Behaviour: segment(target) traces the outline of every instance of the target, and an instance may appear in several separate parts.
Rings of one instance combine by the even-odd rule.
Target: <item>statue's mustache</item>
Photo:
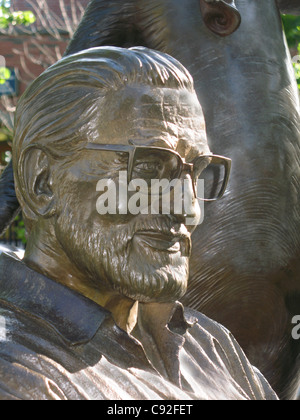
[[[128,240],[132,239],[135,234],[140,233],[144,233],[148,232],[159,233],[167,237],[171,238],[175,238],[186,240],[190,240],[191,235],[183,223],[179,222],[175,217],[168,215],[163,215],[153,216],[149,217],[149,215],[143,217],[143,216],[138,215],[132,225],[128,227]]]
[[[118,242],[123,241],[127,248],[130,243],[132,243],[133,239],[137,237],[145,237],[154,242],[154,245],[158,240],[162,243],[168,244],[171,246],[178,242],[179,242],[181,251],[184,256],[190,257],[191,251],[191,236],[184,224],[180,223],[174,218],[171,216],[158,215],[160,216],[137,217],[137,218],[132,225],[127,226],[127,229],[118,235]],[[159,245],[157,249],[161,249]]]

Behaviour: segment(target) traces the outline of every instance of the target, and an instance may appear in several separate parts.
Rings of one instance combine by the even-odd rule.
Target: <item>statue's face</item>
[[[97,209],[97,201],[103,192],[96,191],[99,180],[107,179],[118,188],[120,171],[125,172],[128,168],[128,154],[123,152],[97,150],[97,145],[123,145],[154,146],[176,151],[188,162],[192,162],[197,155],[209,153],[206,138],[204,121],[202,111],[196,96],[184,90],[167,89],[133,86],[110,94],[99,111],[98,118],[91,122],[85,133],[87,143],[92,144],[92,149],[86,148],[64,165],[58,184],[60,211],[55,228],[57,237],[69,258],[82,272],[86,273],[87,282],[97,288],[104,288],[114,290],[128,297],[141,301],[172,301],[181,297],[186,292],[192,231],[197,223],[192,226],[185,226],[186,214],[172,215],[172,202],[170,214],[151,214],[151,208],[147,214],[133,214],[129,210],[124,212],[132,193],[128,192],[127,203],[117,192],[116,205],[123,209],[122,214],[112,214],[100,215]],[[153,178],[157,175],[157,165],[166,163],[165,155],[152,155],[150,151],[143,154],[145,161],[139,160],[135,169],[143,178],[145,171],[154,171]],[[189,216],[195,219],[199,218],[199,207],[197,201],[191,192],[189,196]],[[191,184],[189,174],[183,176]],[[170,200],[175,200],[171,193]],[[183,198],[176,196],[177,201]]]

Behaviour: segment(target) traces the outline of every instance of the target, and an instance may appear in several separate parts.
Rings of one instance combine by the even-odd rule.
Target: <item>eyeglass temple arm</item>
[[[228,183],[231,170],[231,159],[227,158],[223,156],[215,155],[214,156],[213,154],[211,163],[221,164],[224,166],[225,170],[225,174],[222,186],[219,194],[217,198],[217,199],[222,198],[226,190]]]

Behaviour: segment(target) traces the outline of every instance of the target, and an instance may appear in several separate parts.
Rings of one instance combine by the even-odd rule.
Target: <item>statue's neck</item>
[[[70,260],[58,241],[50,223],[45,221],[42,226],[35,227],[28,240],[23,261],[28,266],[34,270],[83,295],[111,312],[118,326],[129,333],[136,323],[137,305],[134,301],[107,289],[104,285],[104,281],[94,282],[89,281],[88,276],[77,268],[75,264]]]

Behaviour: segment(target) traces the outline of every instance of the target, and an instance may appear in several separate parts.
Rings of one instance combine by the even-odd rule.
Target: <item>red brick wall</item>
[[[37,18],[37,23],[31,27],[26,29],[27,33],[11,34],[13,35],[4,34],[0,34],[0,55],[4,56],[7,67],[15,68],[19,80],[20,94],[24,91],[28,83],[41,73],[41,72],[56,60],[56,56],[64,52],[69,39],[67,35],[61,35],[59,39],[46,34],[35,35],[30,33],[31,29],[33,31],[40,30],[42,26]],[[14,10],[34,10],[26,0],[11,0],[11,5]],[[63,21],[59,0],[47,0],[48,7]],[[70,11],[71,0],[64,0],[65,9]],[[88,4],[89,0],[80,0],[80,4],[84,7]],[[44,0],[32,0],[42,4]],[[44,65],[37,64],[42,62]]]
[[[28,83],[36,77],[48,67],[51,63],[46,61],[50,58],[49,57],[45,57],[37,46],[31,43],[31,35],[22,35],[22,37],[17,37],[3,36],[0,36],[0,55],[5,56],[6,66],[15,69],[19,83],[19,94],[23,93]],[[41,37],[39,43],[43,48],[47,47],[53,51],[58,49],[62,55],[64,51],[68,41],[58,41],[46,35]],[[45,63],[42,65],[37,63],[39,62]]]
[[[11,5],[14,10],[34,10],[31,5],[27,0],[11,0]],[[60,6],[59,4],[59,0],[42,0],[42,2],[45,1],[48,7],[54,12],[59,15],[61,12]],[[71,0],[63,0],[63,3],[66,9],[66,10],[70,12],[71,6]],[[84,7],[86,7],[89,2],[89,0],[76,0],[74,1],[79,1],[80,4]]]

